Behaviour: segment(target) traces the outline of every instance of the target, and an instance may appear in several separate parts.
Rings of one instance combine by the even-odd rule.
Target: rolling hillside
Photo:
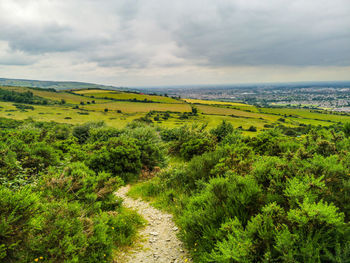
[[[85,89],[62,91],[24,87],[1,86],[0,89],[18,93],[30,92],[35,96],[46,100],[48,105],[31,105],[32,109],[26,109],[11,101],[0,100],[0,117],[4,117],[16,119],[25,119],[30,118],[41,121],[51,121],[74,124],[102,120],[112,127],[123,127],[129,122],[135,119],[141,119],[161,126],[172,127],[195,123],[207,124],[210,129],[224,120],[231,123],[236,127],[240,127],[245,133],[254,134],[253,126],[259,131],[281,124],[285,126],[315,125],[328,126],[340,122],[350,122],[350,115],[319,110],[290,108],[283,107],[265,108],[239,103],[230,103],[214,101],[180,99],[156,95],[150,95],[141,93],[121,91],[114,91],[103,89]]]

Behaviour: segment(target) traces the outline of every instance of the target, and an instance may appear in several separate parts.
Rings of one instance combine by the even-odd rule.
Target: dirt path
[[[129,190],[130,186],[129,185],[119,189],[116,193],[116,195],[124,199],[123,206],[134,209],[146,219],[148,223],[145,228],[140,231],[142,238],[142,244],[123,257],[123,262],[137,263],[142,262],[144,263],[159,262],[169,263],[192,262],[189,258],[185,250],[181,241],[176,236],[178,229],[172,221],[172,215],[159,211],[140,199],[136,200],[125,195]]]

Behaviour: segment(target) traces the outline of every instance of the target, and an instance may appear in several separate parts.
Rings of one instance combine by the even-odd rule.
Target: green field
[[[350,115],[340,115],[321,110],[317,111],[308,109],[286,108],[258,108],[254,106],[240,103],[235,103],[189,99],[185,100],[178,100],[167,97],[106,90],[96,89],[90,89],[71,92],[42,90],[20,87],[0,87],[3,89],[21,92],[31,91],[34,95],[49,100],[49,105],[32,105],[35,110],[21,110],[16,108],[13,102],[0,101],[0,117],[6,117],[20,120],[30,118],[40,121],[51,121],[74,124],[98,120],[105,121],[108,125],[119,128],[124,126],[129,122],[146,116],[157,125],[171,127],[194,123],[206,123],[209,128],[215,127],[224,120],[231,123],[236,127],[240,127],[245,130],[254,125],[259,131],[267,128],[274,124],[282,124],[286,126],[297,126],[304,124],[327,126],[339,122],[350,122]],[[158,103],[140,102],[146,98]],[[191,115],[192,107],[197,109],[197,115]],[[165,112],[169,114],[168,119],[161,118]],[[133,98],[137,98],[138,102],[128,101]],[[59,104],[63,99],[66,104]],[[252,134],[254,132],[246,132]]]
[[[108,98],[118,100],[131,100],[135,99],[139,101],[143,101],[145,100],[154,102],[165,103],[183,103],[183,101],[174,99],[169,97],[154,95],[150,95],[138,93],[124,92],[117,91],[103,90],[77,90],[79,91],[74,91],[74,93],[82,95],[89,97],[100,98],[104,99]]]
[[[91,102],[93,99],[82,96],[77,95],[67,92],[63,91],[59,91],[55,92],[37,89],[28,88],[24,87],[1,87],[2,89],[11,90],[19,92],[23,92],[30,91],[35,95],[41,97],[51,100],[56,101],[60,101],[63,99],[69,104],[80,104],[80,102],[85,102],[83,103]],[[107,100],[99,99],[95,99],[95,103],[101,103],[110,102]]]

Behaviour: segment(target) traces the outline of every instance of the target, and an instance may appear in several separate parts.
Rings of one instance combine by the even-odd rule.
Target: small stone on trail
[[[118,256],[122,256],[122,262],[129,263],[177,263],[184,263],[186,258],[188,260],[188,255],[183,247],[181,242],[176,235],[179,229],[175,225],[172,219],[172,215],[159,211],[140,199],[136,200],[127,196],[130,186],[128,185],[119,189],[116,193],[117,196],[123,199],[123,204],[127,207],[134,209],[145,218],[148,222],[145,227],[139,231],[141,240],[139,245],[140,247],[136,247],[124,255],[119,254]],[[189,258],[188,263],[192,262]]]

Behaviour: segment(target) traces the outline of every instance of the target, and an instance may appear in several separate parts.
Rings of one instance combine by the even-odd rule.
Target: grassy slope
[[[116,127],[122,127],[134,119],[142,117],[150,111],[159,111],[163,112],[168,111],[180,113],[171,113],[169,119],[165,121],[155,122],[159,125],[169,127],[179,126],[185,124],[190,124],[194,122],[207,123],[209,128],[215,127],[223,120],[230,122],[236,127],[242,126],[245,130],[253,125],[259,130],[264,129],[264,125],[278,122],[281,117],[285,119],[284,125],[291,126],[295,126],[301,123],[305,124],[322,125],[330,125],[335,122],[345,122],[350,121],[350,116],[342,116],[338,115],[317,113],[307,109],[271,108],[256,108],[255,106],[237,103],[233,103],[229,105],[225,102],[219,103],[215,101],[193,100],[188,100],[197,103],[193,105],[198,109],[198,116],[187,119],[178,119],[182,112],[191,112],[191,104],[166,97],[136,94],[103,90],[81,90],[77,92],[84,95],[93,94],[100,94],[103,98],[105,94],[127,98],[127,96],[139,95],[143,98],[153,97],[163,101],[167,103],[148,103],[124,101],[114,101],[72,94],[67,92],[54,92],[18,87],[1,87],[23,92],[29,90],[36,95],[55,101],[66,100],[67,105],[51,105],[45,106],[34,105],[34,110],[21,111],[15,108],[12,103],[6,102],[0,102],[0,116],[17,119],[22,119],[31,118],[42,121],[52,121],[75,124],[82,123],[90,121],[103,120],[109,125]],[[86,104],[86,103],[95,100],[96,104]],[[73,105],[79,105],[79,109],[73,109]],[[80,104],[80,102],[85,102],[85,106]],[[177,103],[168,103],[169,101],[174,101]],[[116,113],[120,109],[123,113]],[[109,112],[103,112],[107,108]]]
[[[80,104],[80,102],[86,102],[94,100],[94,99],[88,98],[81,96],[76,95],[66,92],[62,91],[54,92],[42,90],[32,89],[24,87],[1,87],[1,88],[9,90],[11,90],[19,92],[31,91],[34,95],[42,97],[51,100],[56,101],[60,101],[63,99],[67,102],[65,103],[74,104]],[[102,103],[109,102],[109,100],[106,100],[96,99],[95,98],[96,103]]]
[[[133,100],[131,99],[142,100],[147,99],[147,100],[155,102],[168,103],[184,103],[180,100],[176,100],[172,98],[168,97],[161,96],[155,95],[140,94],[127,92],[114,91],[100,90],[81,90],[77,91],[73,91],[75,92],[73,93],[80,94],[87,96],[93,96],[96,98],[109,98],[121,100]]]
[[[123,112],[130,113],[141,112],[146,113],[153,110],[156,111],[167,111],[186,112],[190,112],[191,110],[190,106],[186,104],[180,104],[158,103],[142,103],[138,102],[120,101],[112,101],[114,102],[110,102],[101,104],[94,104],[86,105],[85,108],[91,110],[104,110],[105,108],[116,111],[116,110],[120,110]]]

